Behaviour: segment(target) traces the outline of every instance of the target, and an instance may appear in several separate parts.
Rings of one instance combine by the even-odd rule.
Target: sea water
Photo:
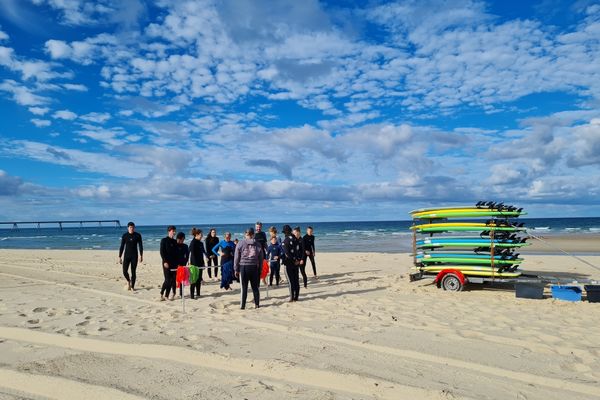
[[[306,222],[300,223],[286,222],[293,227],[299,224],[304,234],[307,226],[313,226],[316,238],[316,248],[318,252],[381,252],[394,253],[411,251],[411,229],[412,221],[362,221],[358,222]],[[121,235],[126,232],[126,228],[89,226],[85,227],[41,228],[0,229],[0,248],[63,249],[92,249],[115,250],[119,248]],[[600,235],[600,218],[544,218],[540,219],[518,218],[536,236],[567,235]],[[189,233],[193,225],[203,230],[206,237],[210,228],[215,228],[220,239],[225,232],[231,232],[233,237],[241,239],[246,228],[255,226],[251,223],[210,225],[200,223],[176,227],[186,234],[186,242],[192,239]],[[158,250],[161,238],[166,237],[166,225],[162,226],[138,226],[135,230],[143,235],[144,250]],[[280,233],[283,223],[265,223],[263,227],[266,232],[269,226],[275,225]]]

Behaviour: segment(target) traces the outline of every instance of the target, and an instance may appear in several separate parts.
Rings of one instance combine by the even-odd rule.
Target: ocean
[[[316,252],[378,252],[395,253],[411,251],[411,232],[409,228],[413,221],[363,221],[361,222],[335,222],[289,223],[292,227],[299,224],[304,232],[307,226],[313,226],[316,239]],[[118,250],[121,236],[127,228],[88,226],[78,227],[66,227],[62,230],[55,228],[36,228],[0,229],[0,249],[85,249]],[[553,235],[589,235],[600,234],[600,217],[592,218],[518,218],[533,234],[546,236]],[[210,228],[214,227],[220,239],[225,232],[231,232],[234,238],[242,238],[244,230],[253,224],[234,224],[212,225],[197,224],[178,226],[178,230],[186,233],[186,242],[191,240],[189,233],[193,225],[203,230],[206,236]],[[160,239],[166,235],[166,225],[164,226],[139,226],[135,229],[143,236],[144,250],[158,250]],[[282,223],[264,223],[265,232],[269,226],[274,225],[281,231]]]

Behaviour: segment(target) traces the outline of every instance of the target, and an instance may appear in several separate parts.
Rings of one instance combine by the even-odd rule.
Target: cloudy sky
[[[532,216],[600,216],[600,1],[384,1],[248,0],[0,0],[0,220],[64,218],[117,218],[145,224],[239,222],[259,219],[274,221],[403,220],[411,208],[473,202],[483,199],[500,200],[526,207]]]

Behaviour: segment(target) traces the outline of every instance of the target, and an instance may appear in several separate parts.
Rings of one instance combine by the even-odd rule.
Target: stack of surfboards
[[[455,269],[468,276],[499,277],[515,277],[520,275],[518,268],[523,260],[516,251],[521,247],[528,245],[523,223],[517,223],[517,218],[526,214],[522,209],[494,202],[479,202],[473,206],[466,206],[435,208],[426,208],[415,210],[410,213],[415,223],[410,229],[414,230],[415,265],[421,272],[435,274],[445,269]]]

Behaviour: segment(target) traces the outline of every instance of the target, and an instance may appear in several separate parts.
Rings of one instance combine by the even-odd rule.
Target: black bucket
[[[586,293],[586,295],[588,302],[592,302],[596,303],[600,302],[600,285],[586,285],[584,286]]]
[[[515,288],[515,293],[517,298],[538,299],[543,299],[544,297],[543,292],[544,294],[544,289],[546,285],[542,283],[516,283]]]

